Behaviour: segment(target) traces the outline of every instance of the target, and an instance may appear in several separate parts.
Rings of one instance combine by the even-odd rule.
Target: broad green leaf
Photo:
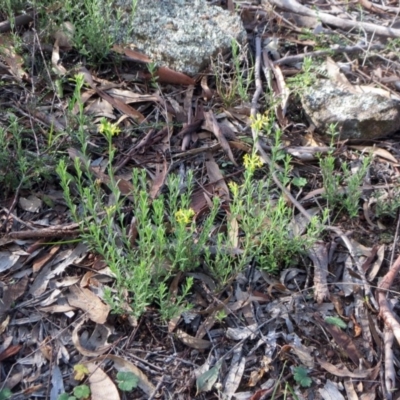
[[[196,383],[197,390],[196,397],[199,393],[203,392],[210,391],[217,380],[222,363],[218,362],[214,367],[207,371],[197,378]]]
[[[77,400],[75,396],[71,396],[67,393],[63,393],[62,395],[61,393],[57,399],[58,400]]]
[[[80,385],[76,387],[75,387],[73,392],[74,392],[75,397],[78,399],[85,399],[89,398],[90,394],[90,390],[89,386],[85,385]]]
[[[12,393],[10,389],[6,388],[5,388],[0,391],[0,400],[4,400],[9,399],[12,395]]]
[[[305,368],[301,366],[294,368],[294,376],[293,376],[296,382],[300,384],[300,386],[305,387],[310,387],[312,383],[312,381],[310,377],[308,375],[308,370]]]
[[[81,364],[76,364],[74,367],[74,378],[75,380],[80,381],[84,379],[88,374],[89,376],[89,371],[87,367],[85,365]]]
[[[131,372],[127,371],[121,371],[117,373],[117,381],[119,389],[123,391],[130,391],[138,386],[139,378]]]
[[[333,325],[337,326],[340,328],[344,329],[348,326],[347,325],[341,318],[337,317],[326,317],[325,319],[325,323],[326,322]]]
[[[292,179],[292,183],[296,186],[302,188],[300,187],[304,187],[307,183],[307,179],[302,177],[296,177]]]

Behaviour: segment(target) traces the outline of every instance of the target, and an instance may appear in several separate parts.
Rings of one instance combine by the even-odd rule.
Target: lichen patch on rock
[[[185,0],[138,0],[136,8],[132,11],[132,0],[117,0],[114,7],[115,11],[113,18],[115,23],[111,25],[110,29],[117,43],[131,44],[151,58],[156,63],[190,75],[195,75],[208,65],[211,57],[215,56],[220,52],[229,51],[233,39],[241,43],[245,42],[246,34],[239,16],[233,15],[219,7],[210,5],[204,0],[189,1]]]

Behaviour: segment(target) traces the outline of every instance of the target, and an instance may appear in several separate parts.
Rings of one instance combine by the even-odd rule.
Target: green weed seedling
[[[51,37],[66,21],[74,27],[74,33],[72,39],[75,48],[90,62],[102,61],[108,54],[115,40],[112,30],[112,26],[118,32],[118,25],[125,15],[122,15],[122,11],[111,2],[103,0],[65,0],[62,4],[62,8],[57,0],[43,0],[39,2],[35,1],[31,2],[38,16],[39,26],[38,32],[44,37]],[[5,0],[5,8],[8,17],[12,25],[14,24],[14,15],[21,12],[26,9],[26,1],[20,0]],[[131,13],[130,17],[133,21],[137,4],[137,0],[132,0]],[[128,28],[126,31],[126,39],[128,39],[131,32]],[[16,43],[19,35],[15,35]],[[53,10],[49,14],[48,10]]]
[[[358,215],[359,203],[362,192],[360,188],[366,175],[373,158],[373,156],[360,156],[361,163],[354,173],[347,163],[343,162],[341,166],[341,172],[336,171],[337,159],[332,152],[328,153],[325,157],[320,157],[320,165],[323,182],[324,192],[324,196],[328,204],[328,208],[332,209],[338,206],[342,207],[347,211],[351,218],[354,218]],[[338,133],[336,124],[330,124],[326,133],[331,137],[331,147],[333,147],[335,138],[338,136]]]
[[[341,202],[342,196],[339,189],[341,179],[339,175],[335,173],[336,168],[335,165],[336,161],[336,157],[332,153],[328,153],[325,157],[320,157],[320,165],[323,182],[324,192],[324,197],[328,204],[328,208],[333,208]]]
[[[232,40],[232,54],[234,67],[234,71],[236,79],[237,92],[242,102],[249,102],[249,88],[253,81],[254,67],[249,66],[249,60],[246,54],[246,51],[239,44],[236,40]]]
[[[347,327],[347,325],[341,318],[337,317],[330,316],[325,318],[325,322],[329,323],[330,324],[334,325],[342,329],[346,329]]]
[[[14,114],[9,113],[8,118],[9,124],[6,128],[0,127],[0,183],[3,189],[2,195],[5,195],[9,192],[14,192],[17,188],[28,189],[32,188],[34,185],[51,178],[51,174],[57,155],[49,153],[47,154],[40,154],[34,143],[33,134],[20,125],[18,118]]]
[[[310,387],[312,383],[312,379],[308,376],[308,370],[304,367],[300,366],[292,368],[294,373],[293,376],[295,381],[302,387]]]
[[[115,313],[122,313],[126,311],[127,294],[131,294],[130,308],[133,315],[139,317],[151,303],[159,303],[161,316],[166,320],[190,308],[185,299],[193,283],[192,277],[184,280],[179,295],[171,294],[168,288],[171,280],[178,271],[185,272],[197,267],[212,227],[219,206],[218,199],[214,199],[214,206],[199,230],[193,218],[194,214],[190,207],[193,177],[189,171],[186,181],[187,191],[181,192],[179,176],[170,175],[167,183],[168,193],[152,201],[149,195],[149,189],[145,172],[134,168],[132,179],[135,190],[132,194],[135,213],[133,223],[138,235],[134,240],[125,229],[127,216],[124,212],[125,198],[121,195],[112,167],[115,151],[112,138],[119,133],[116,126],[103,119],[100,124],[100,130],[106,142],[109,160],[106,170],[110,180],[109,186],[111,193],[106,199],[101,188],[90,172],[90,158],[87,147],[87,122],[82,112],[78,112],[79,125],[75,137],[79,141],[81,155],[74,160],[74,175],[69,172],[66,160],[61,160],[57,169],[66,200],[74,220],[82,224],[82,239],[97,253],[101,255],[115,276],[115,284],[113,289],[106,289],[105,297]],[[82,77],[77,76],[76,92],[72,101],[80,102],[79,92],[82,85]]]
[[[131,391],[135,388],[136,388],[139,382],[139,378],[131,372],[127,371],[125,372],[120,370],[117,374],[117,383],[120,390],[127,392]]]
[[[227,313],[225,309],[221,309],[223,310],[220,310],[216,313],[215,318],[219,323],[222,323],[227,316]]]
[[[65,0],[63,8],[65,14],[64,18],[72,23],[75,28],[75,32],[73,38],[75,46],[79,52],[90,60],[100,60],[106,57],[113,43],[113,38],[109,33],[111,22],[111,15],[112,11],[111,4],[100,0],[82,0],[78,1],[72,0]]]
[[[344,162],[341,167],[344,180],[342,181],[341,176],[335,172],[336,157],[329,153],[326,157],[320,159],[320,164],[323,181],[323,185],[325,190],[324,195],[328,203],[328,207],[332,209],[338,206],[343,207],[347,212],[351,218],[355,218],[358,214],[359,204],[362,192],[361,187],[366,174],[371,162],[372,157],[364,157],[361,164],[355,173],[352,172],[348,164]],[[346,186],[346,190],[342,189],[341,183]]]
[[[394,188],[389,194],[385,191],[378,191],[375,195],[376,198],[375,215],[378,218],[386,217],[395,218],[397,214],[400,207],[400,189]]]
[[[119,8],[114,5],[113,2],[101,0],[67,0],[63,2],[62,7],[58,6],[56,0],[44,0],[41,2],[33,2],[39,16],[40,32],[45,36],[50,36],[61,26],[67,22],[74,27],[74,33],[71,38],[75,48],[90,62],[97,62],[103,60],[108,54],[112,46],[115,42],[115,38],[111,28],[114,27],[116,33],[122,19],[126,17]],[[137,4],[137,0],[132,0],[131,13],[130,17],[133,21]],[[128,39],[131,32],[128,28],[125,32]],[[49,13],[47,12],[48,8],[56,11]],[[9,3],[11,0],[5,0]]]
[[[6,400],[11,398],[13,394],[12,393],[10,389],[6,388],[1,390],[0,391],[0,400]]]
[[[80,400],[89,399],[91,392],[89,386],[85,385],[77,385],[73,390],[73,395],[70,395],[66,393],[61,394],[58,398],[57,400]]]
[[[254,259],[261,268],[270,272],[276,272],[281,268],[290,264],[293,259],[316,240],[320,231],[317,219],[313,220],[308,229],[307,235],[301,236],[292,235],[289,228],[293,217],[293,210],[286,202],[284,196],[275,189],[272,174],[276,174],[282,183],[286,185],[291,181],[290,172],[290,156],[284,154],[281,149],[281,133],[278,129],[273,135],[272,130],[273,124],[267,115],[256,117],[252,124],[253,129],[260,130],[259,134],[272,137],[273,143],[271,154],[270,170],[264,173],[263,179],[256,179],[256,173],[262,168],[263,164],[259,156],[254,152],[244,157],[244,178],[242,183],[230,182],[229,186],[232,196],[229,214],[227,218],[227,232],[241,232],[240,236],[218,234],[216,246],[217,250],[214,257],[206,253],[206,262],[220,282],[226,282],[230,277],[241,271]],[[226,249],[230,249],[240,247],[241,253],[235,257],[230,256]],[[281,170],[275,169],[280,161],[284,166]]]
[[[151,62],[146,65],[151,76],[151,85],[155,88],[159,88],[158,82],[157,69],[157,64],[153,62]]]
[[[389,38],[387,41],[386,46],[387,50],[391,51],[398,54],[400,51],[400,38]]]
[[[302,72],[293,77],[288,78],[287,82],[291,90],[296,93],[301,93],[309,87],[314,83],[320,70],[320,68],[313,59],[309,57],[305,57],[303,61],[302,68]]]
[[[354,218],[358,216],[359,204],[362,192],[361,186],[362,186],[365,177],[370,166],[372,160],[372,156],[364,156],[362,159],[360,164],[355,172],[353,173],[350,167],[347,163],[343,163],[342,168],[345,179],[345,185],[347,185],[347,190],[343,202],[343,204],[348,213],[351,218]]]
[[[102,256],[114,274],[116,281],[114,290],[106,289],[106,299],[115,312],[123,312],[126,291],[133,294],[131,306],[132,312],[136,317],[140,316],[151,303],[155,302],[160,305],[160,313],[165,321],[191,307],[185,303],[185,299],[193,284],[193,278],[187,278],[183,285],[181,294],[172,299],[168,283],[175,273],[179,271],[185,272],[196,267],[199,262],[199,257],[207,239],[211,225],[211,218],[217,211],[212,212],[203,225],[203,230],[198,235],[195,223],[192,219],[193,215],[189,208],[190,192],[179,194],[179,178],[171,176],[168,183],[170,193],[166,199],[162,196],[150,202],[145,171],[133,170],[133,184],[137,191],[133,196],[136,227],[138,235],[135,245],[132,245],[131,238],[122,227],[127,216],[122,212],[124,199],[122,198],[112,172],[113,152],[109,136],[111,150],[108,173],[113,183],[111,187],[113,204],[107,205],[98,185],[88,175],[81,172],[79,162],[75,163],[76,177],[72,177],[67,171],[65,162],[61,161],[58,169],[66,200],[76,221],[82,220],[73,201],[70,189],[72,183],[76,186],[83,211],[83,227],[89,231],[83,234],[83,239],[98,253]],[[191,182],[191,173],[187,180]],[[97,216],[103,212],[102,218]],[[219,205],[215,203],[216,211]],[[197,242],[193,241],[197,235]]]
[[[222,54],[218,55],[217,60],[212,62],[212,66],[216,81],[217,91],[224,105],[228,107],[234,104],[237,100],[239,98],[241,102],[249,102],[249,88],[253,81],[254,68],[250,63],[249,59],[246,54],[246,48],[241,46],[237,41],[233,40],[232,43],[232,67],[224,61]],[[230,70],[226,70],[228,65]]]

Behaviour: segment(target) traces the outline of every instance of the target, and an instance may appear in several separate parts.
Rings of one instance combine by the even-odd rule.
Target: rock
[[[400,102],[382,96],[374,93],[361,93],[351,92],[344,88],[339,87],[329,80],[318,80],[316,84],[306,90],[306,91],[301,97],[303,107],[309,119],[320,133],[325,134],[329,125],[337,123],[337,129],[340,134],[340,139],[370,139],[385,136],[400,129]]]
[[[132,14],[132,5],[136,1],[128,0],[114,0],[113,5],[113,22],[110,26],[111,33],[116,43],[131,44],[144,53],[160,66],[166,66],[177,71],[192,75],[196,74],[209,64],[210,58],[216,56],[220,51],[225,52],[231,48],[232,39],[236,39],[239,43],[243,43],[246,37],[246,33],[239,17],[217,6],[211,6],[204,0],[137,0],[136,8]]]

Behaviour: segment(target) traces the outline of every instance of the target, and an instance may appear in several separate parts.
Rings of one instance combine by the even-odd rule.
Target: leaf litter
[[[282,152],[293,156],[293,172],[308,179],[306,187],[297,191],[288,185],[281,188],[293,210],[292,236],[305,235],[309,222],[302,209],[310,216],[319,214],[325,194],[319,168],[315,168],[318,158],[333,151],[337,160],[355,161],[360,153],[373,155],[369,179],[360,186],[363,207],[357,218],[350,220],[340,211],[328,224],[332,227],[294,265],[272,275],[252,263],[222,290],[206,269],[187,273],[194,279],[193,310],[167,324],[161,322],[155,305],[151,304],[139,321],[128,315],[112,315],[103,294],[114,278],[102,260],[80,240],[79,224],[72,224],[57,181],[27,189],[21,186],[1,197],[0,222],[2,229],[0,256],[0,327],[1,393],[10,388],[14,398],[53,398],[78,386],[73,367],[84,364],[92,399],[119,399],[117,372],[129,372],[138,378],[138,389],[131,392],[128,398],[227,399],[304,398],[337,399],[398,398],[398,363],[400,327],[396,314],[398,285],[398,205],[399,151],[396,139],[376,140],[365,143],[329,142],[306,130],[293,105],[286,77],[300,73],[297,64],[307,57],[326,57],[330,78],[352,91],[373,91],[387,97],[398,96],[398,62],[391,54],[373,53],[381,44],[370,38],[368,55],[365,45],[334,47],[324,53],[318,50],[319,33],[344,35],[341,30],[358,24],[336,16],[342,5],[328,6],[319,14],[294,1],[284,3],[276,0],[259,4],[237,4],[250,34],[255,26],[265,27],[267,44],[258,60],[273,97],[276,122],[284,132]],[[81,98],[85,114],[117,121],[128,134],[115,138],[116,159],[115,172],[121,175],[109,176],[101,165],[108,155],[98,150],[101,140],[95,131],[91,137],[93,152],[101,164],[91,164],[90,171],[101,186],[108,187],[114,178],[122,195],[129,196],[134,189],[130,177],[132,168],[146,167],[152,180],[150,198],[155,199],[164,191],[167,177],[176,167],[196,168],[196,185],[190,203],[199,221],[208,213],[214,196],[219,196],[226,211],[231,201],[228,182],[242,176],[241,158],[251,150],[250,112],[269,107],[258,97],[250,105],[238,100],[235,106],[224,105],[210,70],[198,80],[162,67],[157,72],[158,90],[150,89],[151,74],[142,70],[139,81],[133,83],[127,71],[137,63],[151,63],[150,58],[125,47],[113,46],[115,52],[126,57],[118,72],[125,81],[114,81],[101,68],[78,67],[89,87],[82,89]],[[64,115],[30,87],[34,79],[46,88],[45,79],[28,66],[16,50],[12,35],[1,36],[0,68],[5,84],[0,91],[2,104],[12,98],[11,108],[25,127],[33,127],[48,139],[48,130],[66,134]],[[399,10],[394,7],[361,1],[367,19],[358,26],[381,35],[399,37],[398,30],[384,27]],[[52,48],[51,63],[60,77],[76,66],[62,42],[59,36]],[[241,254],[241,219],[235,219],[229,233],[232,255]],[[79,152],[65,134],[63,150],[86,165]],[[26,90],[41,106],[35,111],[17,99]],[[303,24],[313,24],[314,38],[300,35]],[[267,138],[258,147],[260,154],[271,151],[271,140]],[[35,133],[36,146],[24,150],[46,155]],[[8,113],[0,113],[0,127],[9,128]],[[179,293],[179,278],[171,283],[170,292]],[[355,65],[346,78],[343,60]],[[129,228],[135,243],[134,217]],[[358,65],[357,52],[361,52],[363,65]],[[356,33],[349,35],[355,45]],[[343,184],[337,192],[347,192]],[[66,106],[66,99],[60,99],[60,105]],[[227,1],[231,10],[236,2]],[[1,164],[2,173],[10,168]]]

